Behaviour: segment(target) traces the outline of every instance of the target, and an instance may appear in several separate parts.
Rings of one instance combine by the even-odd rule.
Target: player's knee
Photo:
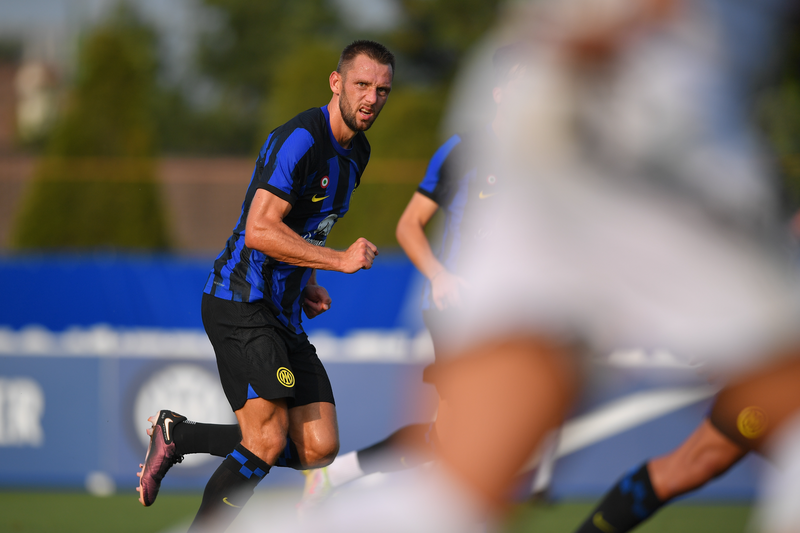
[[[319,468],[330,465],[339,453],[339,443],[338,439],[327,439],[324,441],[318,441],[312,446],[305,448],[305,458],[304,462],[306,467],[313,468]]]
[[[242,445],[258,457],[269,464],[273,464],[276,460],[283,452],[287,444],[287,440],[286,433],[279,428],[263,428],[259,431],[242,431]]]

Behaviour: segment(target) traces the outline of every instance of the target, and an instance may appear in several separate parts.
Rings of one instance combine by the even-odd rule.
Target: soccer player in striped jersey
[[[348,212],[352,192],[357,188],[370,156],[370,147],[364,133],[374,122],[388,99],[394,72],[394,55],[378,42],[362,40],[345,47],[336,70],[328,76],[333,98],[326,106],[307,110],[272,131],[259,153],[237,224],[214,265],[204,289],[201,318],[214,348],[223,389],[238,420],[238,427],[187,423],[185,418],[165,409],[152,419],[151,441],[140,476],[139,498],[142,505],[152,505],[165,472],[186,453],[202,451],[219,453],[227,447],[226,458],[207,483],[202,502],[190,531],[207,528],[225,530],[251,495],[256,484],[277,464],[302,469],[327,465],[338,453],[339,443],[334,398],[328,375],[302,328],[301,309],[310,319],[330,309],[331,297],[316,281],[316,268],[351,273],[370,268],[379,250],[363,237],[341,252],[323,246],[334,224]]]

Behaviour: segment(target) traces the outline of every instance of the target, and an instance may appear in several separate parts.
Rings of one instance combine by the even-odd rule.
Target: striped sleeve
[[[435,152],[430,161],[424,177],[417,190],[420,193],[426,196],[438,204],[443,205],[444,199],[454,177],[448,177],[447,172],[448,167],[447,162],[451,155],[454,148],[461,142],[461,138],[457,134],[449,139]]]
[[[262,172],[259,187],[269,191],[293,205],[297,199],[305,176],[309,159],[308,155],[314,143],[314,139],[310,132],[303,128],[296,128],[284,137],[280,135],[276,138],[275,142],[269,149],[268,156],[265,160],[264,172]]]

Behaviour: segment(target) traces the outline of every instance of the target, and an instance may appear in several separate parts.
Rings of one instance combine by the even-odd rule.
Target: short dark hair
[[[362,54],[381,64],[390,65],[392,69],[392,76],[394,75],[395,69],[395,56],[385,46],[377,42],[369,40],[356,40],[343,49],[337,67],[337,72],[342,73],[344,68],[354,59],[358,56]]]

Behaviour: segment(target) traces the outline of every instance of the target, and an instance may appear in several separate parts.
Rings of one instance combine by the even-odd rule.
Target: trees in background
[[[13,248],[87,249],[96,248],[161,249],[167,248],[166,224],[155,174],[156,135],[153,102],[156,87],[157,61],[155,34],[124,4],[81,42],[77,73],[74,85],[67,95],[63,111],[46,144],[33,181],[20,208],[11,239]]]
[[[339,53],[346,44],[358,38],[375,39],[387,45],[398,57],[397,71],[390,103],[369,135],[375,157],[408,158],[427,158],[436,148],[439,141],[440,120],[451,82],[463,53],[477,41],[493,22],[498,0],[400,0],[403,14],[392,29],[384,31],[355,30],[330,0],[202,0],[216,14],[218,25],[202,37],[198,50],[199,68],[220,88],[220,101],[235,101],[242,120],[253,120],[255,137],[243,150],[251,154],[263,141],[269,131],[301,110],[325,104],[330,98],[326,74],[335,68]]]
[[[44,145],[42,162],[20,213],[12,241],[16,248],[75,248],[110,247],[161,249],[168,246],[165,218],[156,185],[153,156],[171,154],[203,156],[230,155],[252,156],[272,129],[308,107],[324,105],[330,97],[326,74],[335,68],[340,50],[355,38],[370,38],[385,43],[397,56],[397,70],[390,102],[369,134],[374,158],[354,199],[354,212],[332,236],[331,245],[347,244],[366,223],[375,234],[370,238],[379,245],[394,245],[394,224],[423,173],[425,163],[443,139],[442,117],[460,61],[494,22],[500,0],[397,0],[402,13],[392,28],[378,31],[356,30],[330,0],[198,0],[213,16],[213,24],[200,36],[196,50],[196,72],[212,90],[199,102],[182,86],[166,82],[159,63],[157,34],[125,3],[83,38],[77,71],[60,116]],[[777,151],[786,178],[788,203],[793,210],[800,206],[800,80],[800,34],[790,39],[778,78],[765,90],[758,112],[768,138]]]

